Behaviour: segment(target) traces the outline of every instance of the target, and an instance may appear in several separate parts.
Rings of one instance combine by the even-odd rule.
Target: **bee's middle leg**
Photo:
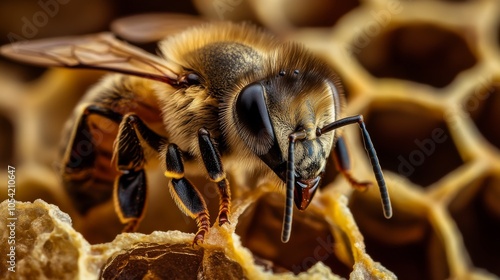
[[[189,180],[184,177],[184,165],[181,152],[177,145],[171,143],[168,145],[166,155],[166,167],[165,176],[171,179],[168,185],[172,197],[181,211],[195,220],[198,228],[198,230],[193,241],[193,245],[199,242],[203,242],[205,234],[209,229],[210,223],[209,216],[206,204],[202,196]]]
[[[348,181],[351,185],[353,187],[358,190],[364,191],[373,184],[370,182],[361,182],[354,178],[351,172],[351,166],[349,154],[344,138],[341,136],[337,139],[334,151],[334,157],[337,168]]]

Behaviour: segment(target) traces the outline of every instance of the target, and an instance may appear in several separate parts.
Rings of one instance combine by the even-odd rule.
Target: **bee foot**
[[[205,229],[200,229],[196,234],[195,238],[194,238],[192,246],[195,247],[195,245],[199,245],[204,243],[204,239],[206,231]]]
[[[129,222],[125,225],[125,226],[122,231],[122,233],[128,233],[137,231],[138,225],[139,225],[137,220],[133,220]]]
[[[228,213],[226,212],[221,212],[219,215],[218,219],[219,221],[219,226],[221,226],[225,224],[226,223],[230,224],[230,222],[228,218]]]

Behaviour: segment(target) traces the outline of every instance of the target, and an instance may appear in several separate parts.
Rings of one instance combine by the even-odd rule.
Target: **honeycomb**
[[[185,12],[223,20],[250,20],[288,39],[301,42],[329,62],[343,80],[347,99],[344,115],[363,114],[387,180],[394,210],[393,219],[383,219],[377,188],[363,192],[353,191],[344,178],[333,171],[325,177],[326,184],[306,211],[295,211],[292,237],[288,244],[279,241],[284,198],[272,185],[247,191],[233,190],[232,225],[212,228],[203,247],[190,247],[196,225],[178,210],[169,196],[161,170],[149,168],[150,197],[146,216],[136,234],[119,234],[121,227],[110,202],[95,208],[85,217],[79,216],[61,186],[57,175],[59,142],[63,125],[80,96],[105,73],[79,70],[43,69],[0,60],[0,142],[0,182],[8,182],[7,164],[16,167],[16,264],[17,272],[10,273],[5,259],[8,252],[8,184],[0,184],[1,247],[0,278],[15,279],[81,278],[164,278],[172,273],[183,278],[207,277],[214,279],[226,278],[371,279],[500,279],[500,129],[497,123],[500,119],[500,2],[496,0],[405,0],[313,0],[309,1],[287,0],[196,0],[191,3],[172,4],[167,1],[70,1],[2,1],[0,11],[10,11],[0,18],[3,44],[8,43],[13,33],[27,39],[104,31],[113,19],[124,15],[152,11]],[[374,179],[357,127],[347,127],[343,132],[350,150],[356,178]],[[195,178],[196,184],[207,199],[210,213],[217,213],[217,193],[204,178]],[[54,3],[50,14],[39,3]]]

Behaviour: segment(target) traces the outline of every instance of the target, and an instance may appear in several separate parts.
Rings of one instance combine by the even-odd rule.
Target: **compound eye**
[[[264,96],[264,87],[259,83],[254,83],[243,88],[238,97],[236,103],[236,112],[239,122],[240,134],[250,147],[257,155],[261,155],[267,153],[272,146],[275,140],[273,129]]]

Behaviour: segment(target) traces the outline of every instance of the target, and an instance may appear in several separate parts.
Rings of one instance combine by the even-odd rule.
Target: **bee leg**
[[[201,128],[198,132],[199,145],[203,161],[210,179],[212,181],[217,184],[220,197],[218,220],[221,227],[225,222],[230,223],[228,218],[230,205],[230,192],[229,183],[226,177],[226,173],[224,172],[220,156],[211,139],[209,132],[205,128]]]
[[[173,144],[169,144],[167,148],[166,159],[166,167],[165,176],[171,179],[168,185],[172,197],[181,211],[195,220],[198,228],[198,230],[193,241],[193,246],[199,242],[203,243],[204,237],[209,228],[210,224],[209,216],[206,204],[200,193],[189,180],[184,177],[184,166],[181,152],[177,145]]]
[[[344,139],[341,135],[337,140],[334,150],[334,158],[337,168],[353,187],[358,190],[362,191],[366,191],[369,187],[373,185],[371,182],[361,182],[355,179],[351,173],[351,167],[349,153]]]
[[[122,223],[126,224],[122,232],[132,232],[136,231],[143,216],[146,200],[147,187],[145,171],[141,169],[137,171],[133,170],[125,171],[127,170],[121,170],[122,174],[117,179],[115,183],[114,199],[115,203],[115,208]]]
[[[145,161],[144,152],[139,138],[135,129],[138,119],[135,115],[125,115],[120,125],[113,156],[116,160],[116,165],[120,175],[116,177],[114,187],[113,197],[116,210],[121,222],[126,225],[122,232],[132,232],[136,230],[144,214],[144,210],[146,202],[147,188],[146,175],[143,168]]]

